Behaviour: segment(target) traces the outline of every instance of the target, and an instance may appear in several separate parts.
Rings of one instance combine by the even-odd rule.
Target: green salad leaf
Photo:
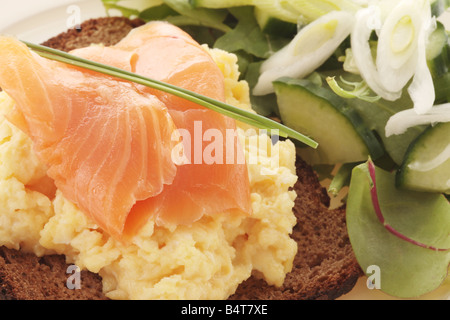
[[[221,10],[215,10],[203,8],[193,8],[189,1],[190,0],[174,0],[148,1],[148,8],[142,10],[132,7],[125,6],[126,1],[120,0],[102,0],[104,6],[107,12],[113,9],[120,11],[123,16],[129,18],[137,17],[145,21],[158,20],[165,20],[177,26],[201,26],[216,29],[226,33],[232,29],[228,26],[224,22],[229,12],[225,9]]]
[[[375,168],[376,181],[370,173],[370,166],[374,164],[370,161],[356,167],[353,171],[347,204],[347,223],[350,240],[357,259],[364,271],[369,270],[374,266],[380,269],[380,287],[383,292],[397,297],[408,298],[414,298],[430,292],[438,287],[446,279],[450,258],[450,205],[444,196],[439,194],[415,192],[400,190],[395,187],[395,175],[379,168]],[[378,201],[379,209],[373,199],[375,193]]]
[[[139,13],[138,17],[143,20],[145,21],[160,20],[171,19],[171,17],[175,17],[181,15],[176,11],[172,9],[172,8],[165,4],[162,4],[157,6],[146,9]]]
[[[279,114],[278,106],[277,102],[277,98],[275,94],[263,96],[258,96],[250,95],[251,102],[252,104],[252,108],[258,113],[265,116],[269,116],[274,115],[278,116]],[[260,73],[260,68],[262,64],[262,60],[258,62],[254,62],[249,64],[245,77],[245,79],[249,85],[252,90],[257,83]]]
[[[254,8],[250,6],[245,6],[241,7],[228,8],[230,14],[236,22],[231,31],[218,38],[214,45],[214,47],[236,54],[238,58],[238,62],[241,78],[247,81],[251,91],[257,83],[260,73],[260,68],[263,62],[267,58],[287,44],[290,40],[280,37],[276,37],[265,34],[259,26],[254,14]],[[278,116],[278,112],[276,96],[274,94],[267,96],[261,97],[250,95],[253,109],[258,113],[265,116]]]
[[[254,56],[262,59],[270,57],[271,48],[267,37],[262,32],[254,16],[254,7],[238,7],[229,9],[230,13],[238,20],[238,22],[235,28],[217,40],[215,47],[231,52],[244,51]]]
[[[189,25],[195,25],[213,28],[226,32],[231,31],[230,27],[223,23],[226,18],[228,14],[227,10],[217,10],[201,8],[193,8],[189,2],[189,0],[162,0],[165,4],[181,15],[168,20],[168,21],[178,26]]]
[[[409,146],[426,128],[426,126],[419,126],[411,128],[403,134],[386,137],[386,125],[389,119],[395,114],[401,111],[411,108],[412,104],[409,96],[405,94],[398,101],[389,101],[382,99],[380,99],[374,102],[369,102],[361,100],[349,99],[347,100],[350,106],[357,110],[363,119],[366,125],[372,130],[376,131],[383,143],[385,150],[397,165],[401,164]]]
[[[130,18],[139,16],[140,12],[141,11],[135,8],[130,8],[123,5],[119,4],[120,0],[102,0],[103,5],[108,14],[109,10],[117,10],[125,17]]]

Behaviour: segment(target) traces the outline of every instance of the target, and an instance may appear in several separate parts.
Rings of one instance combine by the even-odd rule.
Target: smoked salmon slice
[[[44,59],[33,53],[23,44],[14,38],[0,37],[0,59],[2,67],[0,73],[0,87],[16,101],[16,108],[9,120],[27,133],[34,143],[34,147],[42,162],[47,165],[49,175],[66,198],[74,202],[102,228],[111,235],[121,237],[129,213],[136,202],[160,194],[166,184],[172,184],[178,170],[171,157],[171,150],[176,146],[178,131],[165,105],[154,96],[147,93],[140,92],[130,83]],[[130,61],[130,53],[125,53],[126,58]]]
[[[220,101],[225,101],[224,76],[208,52],[185,32],[179,28],[167,22],[154,21],[133,30],[114,47],[133,52],[135,57],[132,64],[133,72],[184,88]],[[204,109],[205,108],[186,100],[164,92],[145,88],[154,94],[172,110]]]
[[[250,188],[248,170],[240,141],[236,136],[236,121],[191,102],[164,92],[137,85],[141,90],[153,94],[165,103],[178,129],[187,132],[189,139],[183,139],[184,149],[190,163],[179,167],[173,183],[165,187],[161,194],[136,203],[131,211],[126,224],[125,232],[127,236],[131,236],[144,225],[150,215],[156,220],[157,224],[171,227],[181,224],[187,225],[198,220],[205,215],[224,212],[242,214],[247,214],[251,212]],[[129,52],[133,57],[131,63],[133,72],[148,77],[178,86],[221,101],[225,101],[225,90],[224,77],[221,71],[205,48],[200,45],[181,29],[166,22],[155,21],[135,29],[115,46],[109,47],[90,47],[72,51],[75,55],[118,67],[124,62],[110,60],[113,51],[119,49]],[[217,133],[215,138],[223,137],[217,144],[223,159],[210,164],[204,157],[211,142],[203,140],[210,129]],[[235,137],[227,145],[226,137],[231,131]],[[227,154],[233,157],[230,162],[226,159]]]
[[[251,205],[249,176],[242,145],[235,134],[231,141],[226,139],[228,133],[236,133],[237,128],[234,120],[195,104],[160,91],[150,90],[153,94],[166,104],[177,128],[186,130],[192,139],[184,141],[184,149],[190,151],[189,164],[180,167],[172,185],[165,187],[161,194],[138,203],[133,209],[127,222],[126,232],[133,234],[135,227],[141,225],[136,221],[143,216],[142,211],[151,212],[159,223],[171,225],[192,223],[203,216],[221,212],[251,214]],[[135,29],[114,47],[134,52],[133,72],[178,86],[221,101],[225,101],[225,91],[224,76],[208,52],[182,30],[166,22],[152,22]],[[207,164],[209,153],[207,149],[210,144],[205,138],[211,130],[217,133],[211,140],[218,139],[216,153],[220,153],[215,162]],[[226,159],[231,153],[232,159]],[[140,42],[135,39],[145,39]]]
[[[198,148],[199,141],[187,140],[183,139],[184,149],[190,164],[180,166],[174,181],[170,186],[166,186],[161,194],[143,201],[138,202],[131,212],[126,225],[125,231],[126,235],[133,235],[147,221],[142,219],[151,213],[158,225],[164,225],[170,228],[179,224],[188,225],[198,220],[204,216],[225,212],[229,214],[251,214],[250,190],[248,174],[245,158],[238,139],[235,134],[226,147],[227,142],[225,137],[226,131],[234,127],[234,120],[208,110],[198,110],[194,109],[183,112],[177,111],[171,111],[173,118],[179,129],[184,129],[194,137],[196,131],[206,133],[210,130],[214,130],[218,135],[211,140],[224,136],[224,141],[217,141],[219,146],[211,155],[207,149],[211,142],[205,142]],[[207,159],[211,156],[215,156],[215,152],[222,153],[216,159]],[[195,155],[196,152],[203,153],[203,159]],[[232,157],[227,164],[227,152]],[[219,163],[208,162],[212,160]]]
[[[48,173],[65,196],[93,218],[105,231],[119,238],[131,238],[151,217],[158,225],[172,227],[181,224],[189,225],[205,215],[219,213],[251,214],[250,186],[247,166],[245,162],[244,151],[236,134],[236,124],[234,120],[181,98],[137,84],[119,80],[40,58],[15,39],[1,38],[0,43],[0,62],[7,67],[0,72],[0,85],[17,103],[16,112],[10,116],[11,121],[32,137],[36,150],[48,167]],[[152,22],[134,30],[118,44],[111,47],[95,46],[74,50],[72,54],[133,72],[181,87],[218,100],[225,101],[224,77],[207,50],[180,29],[166,22]],[[190,156],[189,163],[177,166],[174,162],[172,151],[181,145]],[[211,163],[205,158],[214,139],[218,148],[213,151],[216,161]],[[225,139],[231,131],[234,135],[231,142]],[[235,156],[230,163],[227,157],[228,152]],[[215,133],[214,138],[205,139],[211,131]]]

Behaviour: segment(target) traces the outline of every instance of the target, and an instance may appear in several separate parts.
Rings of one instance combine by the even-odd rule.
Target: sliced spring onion
[[[404,87],[413,79],[408,91],[414,104],[414,110],[419,114],[424,114],[432,108],[435,101],[435,91],[431,73],[428,67],[426,55],[427,41],[435,26],[432,18],[429,0],[398,0],[388,5],[385,1],[361,10],[357,14],[357,21],[352,36],[352,48],[354,59],[362,77],[376,94],[387,100],[394,101],[400,98]],[[374,30],[378,33],[378,45],[375,58],[373,56],[368,43],[371,35]]]
[[[428,5],[423,9],[428,13],[424,15],[424,19],[422,27],[420,31],[418,47],[418,60],[413,81],[408,90],[408,92],[414,104],[414,109],[417,114],[424,114],[431,110],[435,102],[436,97],[433,79],[427,61],[427,40],[436,27],[436,21],[431,18],[431,11]]]
[[[272,82],[279,78],[284,77],[303,78],[310,74],[324,63],[331,56],[350,33],[353,27],[353,15],[344,11],[334,11],[325,15],[304,27],[288,45],[273,55],[266,61],[262,65],[262,73],[253,92],[254,95],[266,95],[274,92],[273,86]]]
[[[331,89],[338,95],[344,98],[352,99],[355,98],[372,103],[380,100],[382,98],[378,96],[371,96],[372,92],[369,87],[365,81],[359,82],[351,82],[347,81],[341,77],[341,81],[348,86],[353,87],[351,91],[343,89],[338,83],[334,77],[327,77],[327,82]]]
[[[376,61],[376,66],[378,71],[382,76],[380,79],[383,86],[393,91],[401,91],[407,84],[414,75],[418,58],[418,41],[421,34],[422,22],[422,16],[420,7],[416,4],[422,0],[402,0],[392,11],[384,22],[378,37],[378,47]]]
[[[431,73],[428,67],[426,54],[427,46],[427,40],[436,26],[432,19],[430,6],[428,0],[402,0],[393,10],[389,15],[384,24],[379,37],[379,43],[377,59],[377,64],[378,72],[383,75],[381,81],[385,88],[391,88],[391,90],[400,90],[405,87],[413,76],[413,81],[408,90],[414,104],[415,111],[419,114],[424,114],[432,108],[435,100],[435,91]]]
[[[347,48],[345,52],[345,57],[341,57],[339,61],[343,62],[343,70],[350,73],[360,75],[360,72],[354,60],[353,53],[351,48]]]
[[[369,41],[373,31],[377,28],[382,26],[380,9],[375,6],[371,6],[360,10],[356,15],[356,20],[354,28],[352,32],[351,43],[354,61],[358,68],[362,77],[373,91],[379,96],[390,101],[394,101],[400,98],[402,93],[401,91],[392,91],[385,88],[382,84],[380,74],[376,67]]]
[[[42,57],[97,72],[125,80],[133,82],[158,90],[166,92],[190,101],[234,119],[268,131],[275,130],[279,135],[297,140],[313,148],[318,148],[318,143],[306,136],[294,130],[268,118],[261,116],[208,97],[196,93],[185,89],[139,75],[131,72],[85,59],[51,48],[23,41],[23,43]]]
[[[440,123],[450,122],[450,103],[435,106],[425,114],[419,114],[413,109],[406,110],[398,113],[391,117],[387,123],[386,128],[386,136],[399,135],[405,133],[409,128],[421,125],[432,125]]]

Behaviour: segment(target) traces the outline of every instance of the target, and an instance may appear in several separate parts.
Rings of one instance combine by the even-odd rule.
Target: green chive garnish
[[[136,83],[177,96],[232,118],[236,120],[253,126],[262,129],[268,130],[268,134],[272,130],[277,130],[280,136],[297,140],[313,148],[318,148],[318,143],[310,138],[282,124],[260,115],[252,113],[247,111],[197,93],[169,84],[117,68],[75,56],[65,52],[44,46],[23,41],[27,46],[41,56],[48,59],[57,61],[86,69]]]

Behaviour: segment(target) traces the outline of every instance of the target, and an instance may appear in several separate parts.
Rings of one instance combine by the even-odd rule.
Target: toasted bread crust
[[[241,285],[230,300],[298,300],[335,299],[351,290],[362,273],[353,253],[348,237],[345,218],[345,208],[329,210],[330,200],[325,189],[321,185],[313,169],[300,159],[297,160],[297,172],[299,179],[295,187],[298,196],[295,204],[294,211],[298,221],[292,236],[298,242],[298,250],[293,269],[287,276],[284,285],[279,288],[269,286],[255,274]],[[50,256],[39,258],[34,255],[0,247],[0,300],[8,299],[35,300],[45,299],[52,300],[76,300],[107,299],[102,292],[101,278],[97,275],[86,271],[82,272],[82,288],[78,290],[71,290],[66,287],[66,281],[69,276],[66,272],[68,267],[63,256]],[[131,29],[144,23],[139,20],[130,20],[125,18],[112,17],[89,20],[83,23],[80,31],[73,29],[59,35],[42,44],[59,50],[68,51],[93,44],[113,45],[127,35]]]

